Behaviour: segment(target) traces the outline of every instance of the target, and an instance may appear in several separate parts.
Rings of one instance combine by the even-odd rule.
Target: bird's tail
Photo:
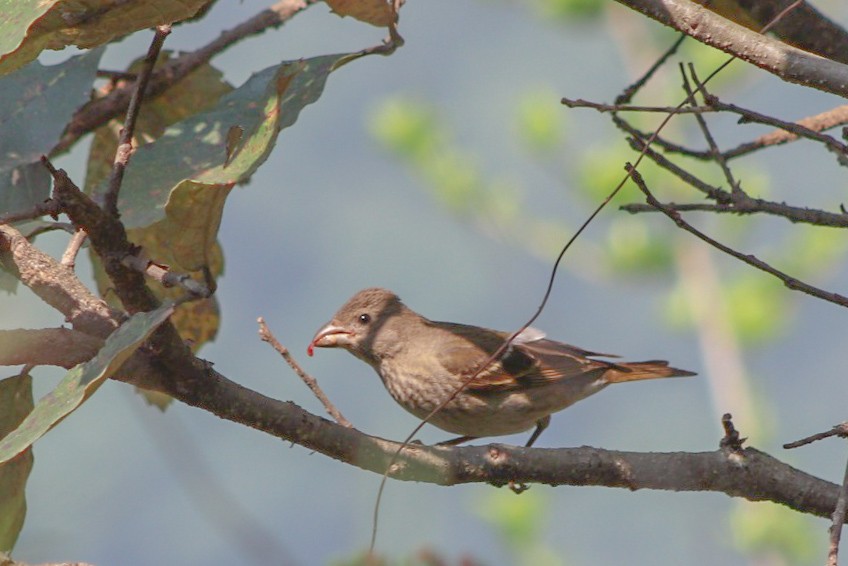
[[[615,383],[660,378],[690,376],[696,375],[696,373],[676,368],[670,367],[667,361],[659,360],[650,360],[652,361],[621,363],[614,364],[612,368],[605,373],[604,377],[608,383]]]

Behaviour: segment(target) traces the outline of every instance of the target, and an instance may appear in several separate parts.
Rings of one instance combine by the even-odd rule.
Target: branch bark
[[[848,65],[833,61],[793,47],[732,22],[689,0],[617,0],[622,4],[648,17],[688,35],[700,42],[709,45],[770,72],[785,81],[800,84],[844,97],[848,96]]]

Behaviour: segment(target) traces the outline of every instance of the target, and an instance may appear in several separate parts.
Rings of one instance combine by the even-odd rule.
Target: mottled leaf
[[[223,97],[213,109],[197,114],[167,128],[159,139],[138,149],[128,166],[120,194],[119,207],[124,222],[128,228],[146,227],[165,218],[165,208],[172,193],[183,181],[190,180],[212,186],[223,187],[247,180],[270,154],[280,130],[293,124],[305,106],[316,101],[320,96],[329,73],[344,64],[361,56],[361,53],[324,56],[281,64],[264,70],[254,75],[242,86]],[[242,143],[227,162],[227,134],[235,124],[244,130]],[[102,192],[103,184],[94,192]]]
[[[169,126],[196,114],[213,108],[223,96],[233,90],[232,86],[224,80],[222,72],[207,62],[189,74],[182,80],[155,98],[145,99],[141,107],[134,131],[133,147],[140,147],[160,137]],[[85,187],[86,192],[90,192],[110,174],[123,121],[121,117],[96,130],[89,154],[86,174]],[[125,72],[132,74],[138,73],[141,69],[145,58],[139,58],[129,65]],[[171,52],[162,50],[156,64],[156,70],[171,61]]]
[[[49,195],[50,176],[39,161],[41,155],[48,153],[57,142],[63,130],[77,108],[88,100],[103,49],[97,49],[52,66],[44,66],[36,61],[13,74],[0,78],[0,213],[26,210],[44,201]]]
[[[212,0],[152,0],[136,1],[94,0],[0,0],[0,53],[0,75],[14,71],[33,60],[45,49],[59,50],[71,45],[83,48],[95,47],[136,31],[191,18]]]
[[[151,333],[170,316],[173,311],[172,306],[168,305],[151,312],[135,314],[111,334],[98,354],[86,363],[77,366],[68,372],[55,389],[40,399],[31,412],[15,430],[0,440],[0,463],[7,462],[28,448],[49,430],[81,405],[108,378],[113,375]]]
[[[23,526],[26,510],[25,488],[33,463],[32,449],[27,449],[0,466],[0,552],[7,552],[12,549]],[[33,409],[32,380],[29,375],[24,374],[0,380],[0,437],[7,435],[18,427],[23,420]]]

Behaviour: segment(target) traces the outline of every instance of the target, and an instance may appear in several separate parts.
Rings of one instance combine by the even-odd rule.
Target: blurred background
[[[400,30],[407,44],[392,56],[361,59],[332,74],[322,98],[281,135],[271,159],[228,199],[220,234],[226,262],[218,293],[223,315],[218,338],[199,352],[220,372],[245,386],[323,415],[323,410],[303,384],[256,334],[260,315],[359,430],[386,438],[403,439],[417,421],[394,404],[371,369],[343,351],[320,351],[310,360],[304,352],[313,334],[351,294],[366,286],[387,286],[426,317],[512,331],[537,309],[559,248],[623,175],[623,163],[634,158],[604,115],[560,106],[562,96],[610,102],[675,39],[670,32],[615,3],[588,0],[484,1],[411,0],[402,10]],[[536,324],[555,339],[634,360],[659,358],[700,373],[697,378],[617,385],[555,416],[538,447],[590,446],[633,451],[710,451],[718,447],[721,415],[727,411],[750,444],[819,477],[839,482],[848,452],[836,439],[789,452],[779,446],[845,420],[845,314],[837,307],[791,291],[682,233],[658,214],[628,215],[616,206],[641,200],[630,184],[566,255],[548,306]],[[37,443],[28,494],[29,512],[14,557],[28,562],[81,561],[97,564],[347,564],[367,548],[379,477],[177,403],[164,413],[147,405],[125,384],[108,382],[88,403]],[[420,553],[433,553],[454,564],[465,558],[484,564],[818,564],[826,554],[828,521],[710,493],[629,492],[619,489],[535,486],[522,496],[481,484],[448,488],[391,481],[383,498],[376,549],[392,563],[414,563]],[[767,218],[718,218],[696,212],[687,217],[710,234],[817,286],[843,293],[848,282],[843,234]],[[381,41],[384,31],[334,16],[320,3],[275,31],[243,42],[212,61],[234,86],[278,61],[361,49]],[[734,164],[750,194],[834,211],[842,200],[836,161],[811,143],[795,143]],[[737,61],[712,85],[712,92],[729,101],[792,121],[840,105],[839,98],[781,82]],[[165,44],[171,50],[193,50],[267,5],[256,0],[219,0],[205,19],[176,28]],[[61,325],[55,313],[21,288],[17,297],[0,297],[0,325],[11,328]],[[671,63],[642,96],[641,103],[674,105],[682,99],[676,65]],[[144,31],[107,50],[101,66],[118,70],[145,52],[152,33]],[[726,149],[768,131],[724,117],[715,121],[715,132]],[[667,201],[699,201],[690,190],[646,167],[653,191]],[[725,58],[691,43],[677,57],[708,73]],[[677,120],[668,134],[700,148],[705,146],[691,120]],[[57,163],[82,180],[86,157],[85,142]],[[49,392],[64,372],[38,368],[36,393]],[[838,1],[815,3],[842,25],[848,25],[848,9]],[[58,256],[66,237],[48,234],[37,241]],[[447,434],[427,426],[420,436],[427,443],[444,440]],[[42,57],[48,65],[71,55],[66,51]],[[89,263],[82,259],[76,270],[89,282]],[[720,171],[698,170],[720,185]],[[526,436],[496,439],[521,444]]]

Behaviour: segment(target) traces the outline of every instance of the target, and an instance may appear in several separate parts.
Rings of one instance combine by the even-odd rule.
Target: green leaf
[[[49,195],[50,177],[39,160],[41,155],[48,153],[57,142],[63,130],[77,108],[88,100],[103,49],[97,49],[82,55],[73,57],[58,65],[45,66],[35,62],[15,73],[0,79],[0,213],[26,210],[44,201]]]
[[[25,486],[33,465],[33,457],[31,449],[26,449],[8,462],[0,465],[0,553],[11,551],[23,526],[26,510]],[[33,409],[32,380],[29,375],[24,374],[0,380],[0,435],[4,436],[17,428],[23,420]]]
[[[159,139],[140,148],[133,157],[127,169],[121,191],[119,206],[123,222],[129,229],[149,226],[166,218],[166,206],[174,191],[185,181],[190,180],[216,191],[247,180],[268,157],[281,130],[293,124],[303,108],[320,97],[329,73],[344,64],[361,56],[361,54],[341,54],[283,63],[255,74],[244,85],[220,99],[215,108],[193,116],[169,127]],[[227,134],[235,124],[244,130],[240,147],[227,149]],[[102,184],[95,192],[106,190]]]
[[[665,230],[658,229],[645,218],[640,217],[616,216],[611,220],[609,230],[607,234],[608,244],[608,258],[613,268],[621,272],[635,274],[650,274],[669,269],[673,261],[672,240]]]
[[[14,71],[33,60],[45,49],[59,50],[71,45],[83,48],[89,48],[104,44],[139,30],[176,22],[193,17],[212,0],[148,0],[131,2],[108,0],[0,0],[0,13],[4,14],[0,22],[0,75]]]
[[[145,99],[140,110],[134,132],[133,145],[138,147],[160,138],[168,127],[182,120],[215,107],[221,97],[232,91],[233,87],[225,80],[221,72],[210,64],[206,63],[189,74],[182,80],[168,89],[162,94],[151,99]],[[115,153],[123,123],[123,116],[96,130],[89,154],[85,183],[85,191],[89,193],[109,176],[113,167]],[[132,62],[125,70],[128,74],[135,74],[141,71],[146,57],[142,57]],[[154,68],[157,70],[171,61],[171,52],[162,50]]]
[[[167,305],[150,312],[135,314],[111,334],[98,354],[86,363],[77,366],[68,372],[54,390],[43,397],[19,426],[0,441],[0,463],[7,462],[28,448],[38,439],[87,400],[106,379],[113,375],[151,333],[173,313],[173,306]]]

